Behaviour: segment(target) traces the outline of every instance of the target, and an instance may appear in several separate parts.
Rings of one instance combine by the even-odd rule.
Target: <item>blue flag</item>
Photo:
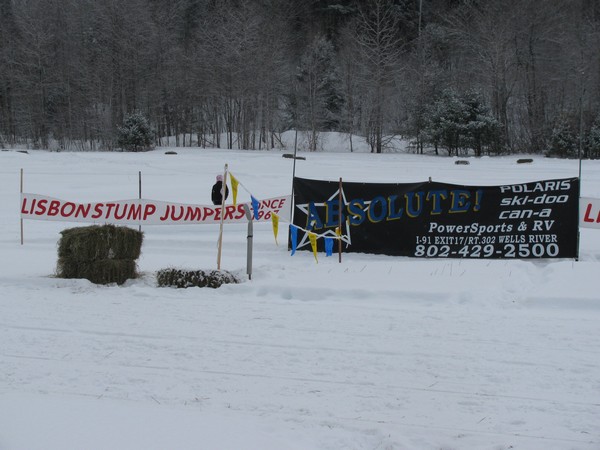
[[[334,240],[330,237],[325,237],[324,240],[324,244],[326,255],[327,256],[332,256],[333,254],[333,248]]]
[[[298,230],[295,226],[290,224],[290,232],[292,248],[291,249],[291,257],[295,254],[297,246],[297,235]]]
[[[259,207],[260,209],[259,201],[253,196],[251,196],[252,207],[253,209],[254,214],[254,218],[255,220],[259,220]]]

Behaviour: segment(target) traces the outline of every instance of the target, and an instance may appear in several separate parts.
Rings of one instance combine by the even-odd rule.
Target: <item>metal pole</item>
[[[293,158],[293,169],[292,178],[291,201],[291,205],[290,210],[289,223],[292,224],[293,222],[294,200],[294,183],[296,167],[297,147],[297,138],[298,134],[297,127],[295,127],[294,151]],[[288,250],[292,249],[291,248],[290,240],[288,237]]]
[[[342,198],[343,200],[342,191],[342,179],[340,176],[339,183],[339,193],[338,197],[339,209],[339,228],[338,243],[339,263],[343,262],[342,261],[342,238],[341,240],[342,232]]]
[[[578,157],[578,173],[579,187],[577,207],[578,227],[577,236],[577,240],[576,261],[580,260],[579,259],[580,251],[580,241],[579,216],[580,214],[579,207],[581,195],[582,177],[582,157],[583,135],[583,108],[584,84],[583,76],[585,71],[581,70],[581,76],[580,101],[580,114],[579,121],[580,121]]]
[[[294,191],[293,187],[295,175],[296,168],[297,146],[297,136],[298,132],[296,128],[295,132],[294,149],[293,160],[293,164],[292,185],[292,189],[291,194],[292,206],[290,210],[290,223],[292,222],[293,210],[294,205],[293,204],[294,195]]]
[[[221,209],[220,226],[218,244],[217,267],[219,271],[221,267],[222,239],[223,231],[224,216],[224,212],[225,200],[227,188],[227,178],[228,166],[229,165],[225,164],[224,169],[223,181],[222,186],[222,196]]]
[[[253,243],[253,216],[248,205],[244,203],[244,208],[246,216],[248,220],[247,245],[247,274],[250,281],[252,278],[252,265]]]
[[[582,157],[583,135],[583,105],[584,87],[583,78],[584,72],[582,69],[581,73],[581,77],[580,100],[580,115],[579,119],[580,123],[580,127],[579,134],[580,132],[579,141],[578,155],[579,163],[579,175],[580,183],[581,185],[582,163]]]

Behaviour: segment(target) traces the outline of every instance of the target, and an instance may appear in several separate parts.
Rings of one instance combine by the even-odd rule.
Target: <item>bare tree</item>
[[[479,87],[487,93],[494,116],[503,126],[504,141],[510,148],[512,140],[509,131],[509,103],[514,95],[516,85],[518,81],[517,64],[518,64],[515,46],[519,30],[516,24],[521,13],[522,0],[511,0],[499,2],[492,2],[481,7],[473,7],[460,9],[454,14],[446,16],[446,23],[451,37],[462,54],[462,63],[455,65],[465,88]]]
[[[16,104],[15,94],[17,93],[18,80],[16,62],[16,56],[18,52],[18,42],[20,37],[13,10],[12,2],[7,0],[0,0],[0,147],[4,146],[3,134],[9,144],[15,143],[20,132],[18,129],[18,121],[15,110]]]
[[[336,129],[339,123],[342,103],[341,88],[341,82],[335,62],[335,57],[332,44],[323,36],[317,36],[307,49],[300,62],[297,75],[298,88],[296,97],[299,120],[303,127],[309,131],[309,150],[314,152],[317,148],[319,131],[331,130]]]
[[[387,98],[389,98],[389,91],[393,84],[399,70],[402,51],[402,39],[399,33],[399,26],[400,20],[398,12],[391,0],[372,0],[361,4],[356,22],[354,38],[357,52],[357,60],[361,70],[361,84],[365,95],[364,102],[364,109],[365,131],[373,153],[381,153],[384,145],[383,139]]]

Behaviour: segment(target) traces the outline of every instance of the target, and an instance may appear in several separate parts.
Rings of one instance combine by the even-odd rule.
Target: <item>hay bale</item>
[[[533,161],[533,159],[529,158],[522,158],[517,160],[517,164],[525,164],[532,163]]]
[[[131,260],[107,259],[92,261],[79,261],[66,258],[59,258],[57,268],[57,276],[69,279],[86,279],[95,284],[108,284],[115,283],[120,285],[129,279],[133,279],[137,277],[137,269],[135,261]]]
[[[456,160],[455,163],[457,165],[469,165],[470,163],[469,161],[465,160]]]
[[[140,256],[143,239],[143,233],[134,229],[109,225],[81,227],[68,229],[61,231],[62,236],[58,245],[58,258],[71,259],[77,261],[92,261],[112,259],[121,260],[137,260]]]
[[[67,229],[62,231],[58,246],[57,276],[63,278],[84,278],[96,284],[108,284],[113,283],[122,284],[128,279],[137,277],[136,265],[135,261],[140,257],[143,233],[126,227],[117,227],[112,225],[94,226]]]
[[[232,273],[225,271],[213,270],[209,271],[199,270],[186,270],[171,268],[163,269],[157,272],[157,282],[159,287],[174,287],[178,288],[201,287],[217,288],[224,284],[239,283],[239,281]]]

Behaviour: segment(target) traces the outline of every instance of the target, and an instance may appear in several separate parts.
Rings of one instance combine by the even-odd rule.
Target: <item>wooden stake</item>
[[[138,172],[139,190],[139,197],[138,197],[141,201],[142,197],[142,175],[141,171]],[[142,229],[142,228],[140,222],[139,228],[140,233]]]
[[[218,244],[217,269],[220,270],[221,268],[222,238],[223,232],[224,215],[225,205],[225,200],[227,189],[227,180],[228,166],[226,163],[224,167],[224,172],[222,186],[222,198],[221,209],[220,226]]]

